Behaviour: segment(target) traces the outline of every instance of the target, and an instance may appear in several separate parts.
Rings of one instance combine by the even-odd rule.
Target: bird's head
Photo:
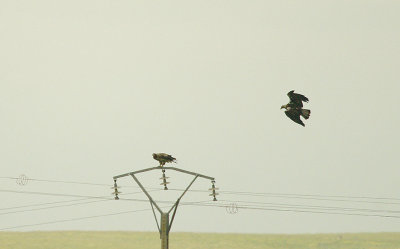
[[[152,155],[155,160],[156,158],[156,154],[154,152]]]

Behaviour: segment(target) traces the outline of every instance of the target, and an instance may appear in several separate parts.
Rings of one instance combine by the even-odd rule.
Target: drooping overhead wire
[[[110,199],[108,200],[98,200],[90,201],[75,203],[60,205],[44,207],[29,209],[19,210],[13,211],[9,211],[0,213],[0,217],[2,215],[10,214],[27,212],[34,211],[44,210],[57,208],[64,207],[68,207],[82,205],[86,205],[86,204],[102,202],[107,201],[111,201],[114,199]]]
[[[289,193],[285,193],[265,192],[255,192],[235,191],[220,191],[221,193],[228,194],[242,195],[263,196],[286,196],[291,197],[289,196],[304,197],[313,197],[330,198],[334,198],[355,199],[362,199],[383,200],[393,200],[400,201],[400,198],[379,197],[363,196],[359,196],[339,195],[331,195],[311,194],[307,194]]]
[[[56,204],[65,203],[76,202],[81,201],[88,200],[88,198],[81,198],[77,199],[68,200],[60,201],[49,202],[41,203],[32,204],[17,206],[2,208],[0,208],[0,210],[5,210],[18,209],[32,207],[39,206],[43,206]]]
[[[265,192],[261,192],[239,191],[221,190],[223,191],[217,191],[221,194],[228,195],[242,196],[255,197],[270,197],[288,199],[299,199],[312,200],[327,201],[350,202],[360,203],[381,204],[389,204],[400,205],[400,198],[388,197],[359,196],[345,195],[333,195],[311,194],[287,193]],[[52,183],[77,184],[97,186],[105,186],[109,187],[112,184],[75,181],[70,181],[47,179],[27,178],[28,181],[32,181]],[[187,192],[210,192],[206,190],[191,189]],[[0,177],[0,179],[8,179],[17,180],[19,177]],[[169,188],[169,190],[174,191],[184,191],[184,189],[176,188]],[[162,188],[154,188],[146,187],[146,189],[155,190],[159,190]],[[134,188],[138,189],[140,187],[134,186],[124,186],[122,187]]]
[[[314,209],[338,210],[345,211],[354,211],[375,212],[381,212],[396,213],[400,213],[400,210],[375,209],[357,208],[352,207],[334,206],[309,205],[299,204],[282,203],[270,202],[259,202],[249,201],[229,200],[219,200],[220,202],[231,203],[242,203],[245,205],[265,206],[288,207]]]
[[[340,215],[357,216],[364,216],[373,217],[392,218],[400,218],[400,216],[394,215],[376,214],[354,213],[337,212],[331,211],[325,211],[309,210],[285,208],[260,207],[254,206],[238,205],[237,208],[240,209],[258,210],[269,211],[293,212],[298,213],[303,213],[324,214]],[[209,207],[217,207],[224,208],[228,207],[226,205],[214,204],[181,204],[184,205],[200,206]]]
[[[110,201],[115,201],[114,198],[103,196],[79,196],[83,198],[78,199],[63,201],[53,202],[49,202],[36,204],[19,206],[13,207],[1,208],[0,210],[8,210],[25,208],[26,209],[19,210],[7,211],[0,214],[1,215],[34,211],[42,210],[56,208],[83,205],[97,202]],[[33,192],[25,191],[3,190],[0,189],[0,192],[8,192],[22,194],[48,195],[53,196],[62,196],[64,197],[67,196],[69,197],[77,195],[65,194],[57,194],[45,192]],[[143,199],[123,198],[122,201],[146,202],[149,200]],[[26,208],[37,206],[53,205],[54,204],[64,203],[66,202],[70,204],[66,204],[46,207],[27,209]],[[187,203],[199,203],[210,202],[208,201],[196,201],[192,202]],[[142,192],[134,192],[132,193],[127,193],[124,195],[139,194]],[[159,201],[165,203],[173,203],[175,202],[169,201]],[[93,200],[94,199],[100,199],[98,200]],[[154,192],[154,190],[149,192]],[[160,189],[156,191],[161,191]],[[86,201],[91,200],[93,201]],[[76,203],[69,203],[74,202]]]
[[[379,204],[385,204],[400,205],[400,198],[379,197],[357,196],[335,195],[306,194],[277,193],[269,192],[255,192],[233,191],[217,191],[221,194],[228,195],[232,195],[252,197],[268,197],[288,199],[299,199],[312,200],[327,201],[350,202],[360,203]],[[202,190],[188,190],[194,192],[206,192],[208,191]],[[388,200],[397,201],[399,202],[379,201],[377,200]],[[181,191],[181,189],[169,189],[175,191]]]
[[[336,197],[328,196],[323,198],[321,197],[310,197],[313,195],[308,195],[306,196],[293,194],[281,195],[274,194],[268,195],[269,194],[261,195],[245,194],[229,193],[225,193],[221,191],[220,193],[231,195],[253,196],[265,197],[269,197],[285,199],[294,199],[311,200],[324,201],[345,202],[361,203],[376,204],[385,204],[396,205],[400,205],[400,198],[398,202],[382,201],[377,201],[359,200],[360,197],[346,197],[346,199],[339,199]],[[389,199],[396,200],[398,199],[392,198],[381,198],[384,199]],[[376,199],[378,198],[372,197],[369,199]],[[363,197],[364,199],[368,199],[368,197]]]
[[[64,197],[75,197],[91,199],[103,199],[107,200],[111,199],[110,197],[102,196],[97,196],[81,195],[71,194],[57,193],[30,191],[20,191],[16,190],[0,189],[0,192],[4,192],[22,194],[43,195],[53,196]],[[134,192],[137,193],[141,193],[139,192]]]
[[[0,230],[9,230],[19,228],[29,227],[36,226],[51,224],[61,223],[66,222],[82,220],[87,219],[98,218],[110,216],[125,214],[130,213],[140,212],[144,211],[148,211],[150,209],[146,208],[148,209],[143,209],[127,211],[111,213],[99,215],[88,216],[75,218],[58,220],[45,222],[32,224],[28,224],[15,226],[9,227],[0,228]]]
[[[30,181],[42,182],[47,183],[53,183],[72,184],[85,185],[100,186],[111,186],[111,184],[99,183],[88,182],[76,181],[69,181],[61,180],[47,179],[29,178],[24,179],[29,182]],[[0,179],[4,179],[17,180],[20,178],[18,177],[6,177],[2,176],[4,177],[0,177]],[[124,187],[130,187],[137,188],[139,187],[133,186],[126,186]]]
[[[109,200],[113,200],[115,199],[110,197],[104,196],[100,196],[80,195],[71,194],[59,193],[42,192],[32,191],[20,191],[16,190],[0,189],[0,192],[4,192],[22,194],[42,195],[52,196],[63,197],[78,197],[83,199],[98,199]],[[143,192],[131,192],[129,193],[123,193],[123,195],[141,194]],[[121,200],[141,201],[145,201],[144,200],[138,199],[130,199],[125,198]],[[161,191],[161,189],[157,189],[159,190],[150,190],[149,192]]]
[[[308,211],[315,212],[311,210],[320,210],[318,213],[322,212],[321,210],[326,211],[340,211],[347,212],[351,211],[356,212],[365,212],[396,213],[400,213],[400,210],[374,209],[356,208],[352,207],[332,206],[311,205],[269,202],[239,201],[241,200],[220,200],[221,202],[230,203],[239,203],[238,208],[245,209],[260,209],[262,210],[268,208],[267,210],[272,210],[285,208],[286,209],[307,209],[301,211],[303,212]],[[79,201],[87,200],[92,199],[100,199],[95,201],[90,201],[82,203],[75,203],[63,205],[25,210],[15,211],[11,211],[0,213],[0,215],[7,214],[30,211],[34,211],[59,207],[63,207],[87,204],[100,201],[109,201],[114,199],[104,196],[87,196],[67,194],[40,192],[19,191],[11,190],[4,190],[0,189],[0,192],[7,192],[23,194],[49,195],[52,196],[75,197],[80,197]],[[120,200],[125,201],[148,202],[148,200],[142,199],[123,198]],[[182,205],[201,205],[203,201],[199,202],[181,202]],[[170,201],[158,201],[164,203],[175,203]],[[128,194],[138,194],[142,192],[134,192]],[[53,203],[46,203],[44,204],[37,204],[35,205],[55,204]],[[219,206],[217,205],[207,204],[207,206]],[[0,210],[8,210],[12,208],[4,208]],[[226,207],[226,205],[220,205],[220,207]],[[31,207],[27,205],[22,207]],[[371,215],[366,215],[364,216],[371,216]],[[372,215],[373,217],[378,215]],[[15,207],[16,208],[20,208],[21,207]]]
[[[232,200],[224,199],[217,203],[213,203],[210,201],[180,202],[181,205],[205,207],[227,208],[227,203],[235,203],[238,209],[248,210],[269,211],[320,214],[359,216],[391,218],[400,218],[400,210],[378,209],[351,207],[323,205],[312,205],[274,202],[238,200]],[[288,200],[298,199],[305,200],[337,202],[343,203],[347,202],[358,203],[400,205],[400,198],[360,196],[334,195],[307,194],[285,193],[259,192],[232,191],[218,191],[224,195],[229,195],[239,197],[245,197],[280,198]],[[41,195],[61,197],[73,197],[77,199],[20,206],[15,207],[1,208],[0,210],[8,210],[0,214],[1,215],[42,210],[55,208],[68,207],[93,203],[98,202],[114,200],[113,198],[106,196],[80,195],[63,193],[57,193],[13,190],[5,189],[0,189],[0,192],[4,192],[20,194]],[[116,215],[151,210],[151,209],[138,210],[122,212],[68,219],[32,224],[4,228],[0,230],[6,230],[18,228],[72,221]],[[111,184],[96,183],[90,182],[66,181],[28,178],[29,181],[58,184],[76,184],[106,187],[110,187]],[[147,202],[149,201],[144,199],[125,198],[126,195],[143,193],[141,191],[129,193],[123,193],[122,201]],[[162,191],[162,188],[149,188],[149,192],[156,191]],[[193,189],[187,191],[194,192],[208,192],[210,191]],[[177,191],[184,191],[184,189],[172,188],[168,190]],[[2,179],[11,179],[16,180],[16,177],[0,177]],[[158,201],[162,203],[170,204],[175,202],[169,201]],[[36,206],[46,206],[47,207],[38,207]]]
[[[238,208],[241,209],[251,210],[268,211],[288,212],[299,213],[324,214],[336,215],[357,216],[375,217],[388,218],[394,218],[398,219],[400,216],[395,215],[375,214],[356,213],[354,212],[349,213],[345,212],[327,211],[312,210],[308,210],[292,208],[265,207],[244,205],[239,205]],[[105,214],[74,218],[51,221],[39,223],[21,225],[9,227],[0,228],[0,230],[8,230],[27,227],[38,226],[59,223],[75,221],[87,219],[98,218],[123,214],[139,212],[144,211],[151,211],[150,207],[145,209],[119,212]],[[225,208],[228,206],[219,204],[211,203],[206,203],[212,201],[204,201],[202,202],[182,202],[181,205],[193,206],[210,207]]]

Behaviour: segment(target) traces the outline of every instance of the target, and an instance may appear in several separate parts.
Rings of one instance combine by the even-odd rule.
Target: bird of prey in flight
[[[166,164],[164,163],[168,163],[172,162],[176,163],[176,158],[175,158],[168,154],[164,153],[153,153],[152,155],[154,159],[158,161],[160,163],[160,167],[164,166]]]
[[[285,109],[285,113],[287,117],[288,117],[293,121],[303,126],[306,126],[300,118],[300,116],[301,116],[307,120],[310,116],[311,111],[307,109],[303,109],[303,101],[308,103],[309,99],[302,94],[294,93],[294,89],[287,94],[290,100],[289,104],[283,105],[282,104],[281,109]]]

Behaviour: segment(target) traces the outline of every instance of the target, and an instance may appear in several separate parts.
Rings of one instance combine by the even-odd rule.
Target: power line
[[[265,205],[269,205],[268,211],[271,207],[290,208],[296,208],[321,210],[326,210],[351,211],[374,212],[389,213],[400,213],[400,211],[394,210],[363,209],[358,208],[354,208],[333,206],[325,206],[307,205],[289,204],[285,203],[265,202],[239,201],[237,200],[220,200],[226,202],[231,202],[244,203],[239,207],[245,209],[253,209],[266,208]],[[33,211],[61,207],[80,205],[96,202],[100,202],[98,201],[89,201],[91,202],[78,203],[63,205],[56,206],[52,207],[39,208],[27,210],[13,211],[4,213],[0,213],[0,215],[22,212]],[[70,197],[72,196],[76,197],[77,195],[63,194],[40,192],[14,191],[13,190],[0,190],[4,192],[12,192],[30,194],[51,195],[62,196],[66,196]],[[100,201],[106,201],[113,200],[112,198],[97,196],[78,196],[85,199],[80,200],[91,199],[101,199]],[[120,200],[130,201],[145,202],[149,200],[124,198]],[[205,201],[200,202],[182,202],[183,205],[197,205]],[[164,203],[171,203],[173,202],[167,201],[158,201]],[[136,194],[141,192],[135,192],[130,194]],[[261,206],[254,205],[252,204],[261,204]],[[45,205],[43,204],[36,204],[39,205]],[[209,202],[208,200],[204,202]],[[49,204],[48,202],[44,204]],[[26,205],[22,207],[27,207]],[[252,205],[245,205],[250,204]]]
[[[112,184],[98,183],[89,182],[75,181],[54,180],[50,179],[45,179],[29,178],[25,178],[24,180],[29,182],[30,181],[42,182],[49,183],[55,183],[70,184],[83,185],[100,186],[104,186],[108,187],[112,186]],[[18,180],[21,178],[19,177],[0,177],[0,179],[5,179]],[[122,186],[125,188],[134,188],[139,189],[138,187],[134,186]],[[159,188],[152,188],[154,190]]]
[[[260,207],[242,206],[238,205],[237,208],[244,209],[257,210],[272,211],[293,212],[307,213],[320,214],[333,214],[338,215],[359,216],[377,217],[388,218],[400,218],[400,216],[388,215],[373,214],[353,213],[345,213],[335,212],[317,211],[313,211],[297,209],[281,208],[268,208]],[[221,207],[225,208],[227,207],[223,205],[209,204],[185,204],[188,205],[200,206],[217,207]]]
[[[238,201],[232,201],[234,202],[243,203],[237,208],[255,210],[278,211],[307,213],[328,214],[363,216],[383,217],[390,218],[400,218],[400,216],[393,215],[357,213],[355,212],[384,213],[399,213],[400,211],[394,210],[386,210],[353,208],[336,206],[301,205],[297,204],[278,203],[270,202]],[[295,194],[273,193],[225,191],[221,191],[221,193],[243,196],[270,197],[276,197],[290,199],[303,199],[325,201],[366,203],[385,204],[400,205],[400,203],[396,202],[367,201],[368,199],[373,200],[400,200],[396,198],[370,197],[360,196],[341,196],[337,195],[333,196]],[[100,199],[97,201],[90,201],[82,203],[77,203],[40,208],[36,208],[27,210],[13,211],[2,213],[0,215],[40,210],[54,208],[87,204],[100,201],[113,200],[111,197],[98,196],[80,195],[56,193],[7,190],[0,190],[0,192],[6,192],[24,194],[32,194],[67,197],[79,197],[79,200],[70,200],[64,202],[81,201],[91,199]],[[79,182],[74,182],[50,180],[36,179],[37,180],[47,181],[55,183],[82,184],[85,184],[101,186],[111,186],[107,184],[103,184]],[[205,206],[226,207],[226,205],[216,205],[198,202],[186,203],[182,201],[182,205]],[[53,204],[59,203],[61,202],[51,202],[49,203],[45,203],[0,209],[1,210],[8,210],[10,209]],[[149,200],[137,199],[131,199],[125,198],[120,200],[143,202],[147,202]],[[197,190],[191,190],[195,192],[207,192],[209,191]],[[161,191],[161,189],[153,188],[153,191]],[[134,192],[125,194],[137,194],[142,192]],[[170,203],[172,202],[160,201],[164,203]],[[177,191],[182,189],[170,189]],[[346,199],[335,199],[337,198],[348,198]],[[227,202],[232,200],[221,200]]]
[[[253,210],[270,211],[290,212],[301,213],[326,214],[373,217],[396,218],[400,218],[400,216],[380,214],[374,214],[356,213],[353,211],[372,212],[388,212],[399,213],[399,211],[389,210],[361,209],[342,207],[318,206],[302,205],[288,204],[284,203],[262,202],[222,200],[220,200],[224,202],[233,202],[244,203],[241,205],[236,206],[241,209]],[[40,210],[44,209],[69,206],[80,205],[102,201],[108,201],[113,199],[97,196],[85,196],[65,194],[60,194],[41,192],[13,191],[12,190],[0,190],[0,191],[17,193],[50,195],[74,197],[78,197],[88,199],[102,199],[100,200],[92,201],[81,203],[75,203],[67,205],[62,205],[51,207],[40,208],[28,210],[22,210],[22,212]],[[17,226],[2,228],[1,230],[6,230],[18,228],[49,224],[95,218],[130,213],[149,210],[151,209],[141,209],[143,210],[138,210],[91,216],[54,221],[32,224]],[[208,203],[212,201],[181,202],[182,205],[213,207],[219,207],[226,208],[226,205],[214,204]],[[149,200],[135,199],[121,199],[121,200],[145,202]],[[170,201],[160,201],[163,203],[174,203]],[[38,204],[36,205],[52,204],[57,202]],[[15,211],[7,213],[16,213],[21,211]],[[331,209],[332,211],[326,211],[326,209]],[[276,205],[274,206],[266,206],[264,205]],[[253,204],[262,204],[257,206]],[[352,211],[352,213],[348,213],[347,211]],[[338,211],[346,211],[344,212],[335,212]],[[306,210],[308,209],[316,209],[314,210]],[[6,212],[1,214],[7,214]]]
[[[110,197],[98,196],[77,195],[71,194],[50,193],[46,192],[38,192],[24,191],[10,190],[0,189],[0,192],[16,193],[20,194],[24,194],[43,195],[53,196],[66,197],[75,197],[91,199],[104,199],[108,200],[111,199]]]
[[[393,202],[377,201],[357,200],[359,199],[367,199],[376,200],[380,199],[385,200],[400,200],[396,198],[364,197],[356,196],[343,196],[335,195],[337,196],[329,195],[325,196],[325,198],[322,198],[323,195],[317,195],[287,194],[271,193],[249,192],[225,191],[219,191],[220,194],[235,195],[253,197],[264,197],[288,199],[302,199],[309,200],[328,201],[347,202],[360,203],[377,204],[400,205],[400,202]],[[188,190],[194,192],[209,192],[202,190]],[[169,189],[175,191],[181,191],[181,189]],[[336,199],[341,197],[348,199]],[[355,198],[356,200],[351,200]]]
[[[240,195],[241,194],[245,195],[264,196],[286,196],[307,197],[314,197],[331,198],[362,199],[384,200],[393,200],[400,201],[400,198],[379,197],[362,196],[358,196],[338,195],[328,195],[312,194],[308,194],[288,193],[284,193],[264,192],[254,192],[234,191],[220,191],[220,193],[231,194],[236,194]]]
[[[338,195],[332,195],[310,194],[287,193],[265,192],[236,191],[225,190],[227,191],[219,191],[219,193],[224,194],[234,195],[255,196],[266,196],[270,197],[291,198],[300,199],[323,200],[328,200],[340,198],[338,201],[350,201],[344,199],[354,199],[377,200],[385,200],[400,201],[400,198],[384,197],[360,196]],[[46,182],[53,183],[76,184],[88,185],[99,186],[111,186],[111,184],[98,183],[77,181],[70,181],[58,180],[46,179],[28,178],[25,180],[31,181]],[[371,202],[359,200],[360,201],[352,201],[355,202],[367,203],[384,204],[400,204],[400,202]],[[0,179],[9,179],[18,180],[18,177],[0,177]],[[209,191],[192,189],[191,188],[190,192],[207,192]],[[182,191],[185,189],[173,188],[169,188],[169,190],[178,191]],[[122,187],[137,188],[139,187],[133,186],[119,186]],[[161,188],[151,188],[145,187],[153,190],[158,190]]]
[[[236,208],[247,210],[270,211],[318,214],[323,214],[355,216],[391,218],[400,218],[400,215],[392,215],[400,213],[399,210],[374,209],[334,206],[315,205],[295,204],[276,202],[238,201],[240,200],[220,200],[223,202],[239,203]],[[229,191],[220,191],[221,194],[228,195],[250,197],[280,198],[287,199],[299,199],[338,202],[346,202],[400,205],[399,198],[373,197],[365,196],[330,195],[308,194],[297,194],[283,193],[261,192]],[[114,200],[113,198],[104,196],[78,195],[74,194],[58,193],[40,192],[0,189],[0,192],[16,193],[21,194],[44,195],[62,197],[73,197],[78,199],[21,206],[4,208],[0,210],[12,210],[0,214],[3,215],[43,210],[49,209],[82,205],[98,202]],[[65,222],[110,216],[143,211],[152,210],[150,209],[137,210],[98,215],[67,219],[24,225],[2,228],[0,230],[5,230]],[[108,187],[112,184],[106,184],[89,182],[69,181],[42,179],[27,178],[28,181],[34,181],[52,183],[75,184]],[[182,202],[179,204],[191,206],[228,208],[226,204],[222,204],[210,203],[210,201],[196,201],[194,202]],[[128,198],[122,198],[123,201],[148,202],[148,200]],[[25,208],[57,204],[68,203],[69,204],[35,208],[20,210],[15,209]],[[194,189],[185,191],[198,192],[209,192],[207,191]],[[0,177],[2,179],[20,179],[15,177]],[[157,188],[148,188],[152,191],[160,191],[163,189]],[[158,201],[161,203],[170,204],[175,202],[167,201]],[[122,195],[137,194],[142,192],[134,192],[132,193],[125,193]],[[184,189],[169,189],[175,191],[184,191]],[[80,203],[70,203],[78,201]]]
[[[328,198],[310,197],[299,195],[301,196],[297,196],[294,194],[290,194],[279,196],[281,195],[274,195],[268,196],[268,194],[267,193],[262,195],[257,194],[253,194],[239,193],[241,192],[236,193],[228,191],[224,194],[248,196],[265,197],[270,197],[288,199],[293,199],[314,200],[322,201],[341,202],[348,202],[359,203],[378,204],[399,205],[400,205],[400,202],[391,202],[377,201],[357,200],[352,200],[351,197],[346,197],[350,199],[342,199]],[[360,198],[358,197],[354,197],[354,199]],[[222,191],[220,191],[220,193],[225,193]],[[389,199],[390,198],[383,198],[385,199]],[[395,199],[396,198],[392,198],[390,199]],[[313,195],[308,195],[311,196]],[[368,197],[363,197],[366,198]]]
[[[5,192],[22,194],[43,195],[49,196],[66,197],[79,197],[81,201],[84,200],[92,199],[109,200],[113,200],[115,199],[110,197],[104,196],[94,196],[66,194],[55,193],[43,192],[38,192],[22,191],[12,190],[0,189],[0,192]],[[29,205],[22,206],[16,207],[12,207],[4,208],[0,209],[1,210],[7,210],[15,208],[24,208],[34,206],[46,205],[51,204],[58,203],[60,202],[51,202],[49,203],[45,203]],[[121,199],[125,201],[130,201],[147,202],[147,200],[137,199]],[[123,195],[139,194],[142,192],[133,192],[131,193],[126,193]],[[68,200],[64,202],[78,201],[80,200]],[[162,191],[160,190],[154,190],[151,192],[158,191]],[[70,205],[65,205],[68,206]]]
[[[301,205],[281,203],[277,203],[253,202],[242,201],[222,200],[218,201],[233,203],[243,203],[242,205],[238,205],[237,208],[250,209],[270,208],[273,207],[284,208],[307,209],[322,210],[345,211],[343,212],[352,211],[364,212],[387,213],[400,213],[400,210],[373,209],[353,208],[349,207],[327,206],[305,205]],[[201,203],[205,203],[209,202],[214,203],[211,201],[197,201],[193,202],[181,202],[182,205],[192,205],[205,206]],[[214,205],[210,204],[206,206],[228,207],[226,205],[222,205],[218,204]],[[124,200],[141,201],[145,201],[147,200],[127,199],[121,199]],[[174,202],[168,201],[158,201],[164,203],[172,203]],[[384,217],[398,217],[396,216],[381,216]],[[344,213],[331,213],[334,214],[346,214]],[[254,204],[264,204],[262,205],[252,205]],[[369,214],[365,216],[370,216]]]
[[[21,213],[26,212],[43,210],[56,208],[73,206],[82,205],[99,202],[110,201],[116,201],[112,198],[109,198],[105,197],[106,199],[91,201],[68,204],[46,207],[21,210],[4,212],[5,213],[0,213],[0,215],[12,214],[17,213]],[[30,205],[21,206],[12,208],[8,208],[0,209],[1,210],[15,209],[23,207],[29,207],[33,206],[46,205],[59,203],[61,202],[49,202],[51,203],[46,203]],[[148,202],[148,200],[138,199],[121,199],[127,201]],[[97,198],[98,197],[94,196],[93,197],[75,200],[72,200],[73,201],[81,201],[89,199]],[[199,203],[210,202],[208,201],[197,201],[193,202],[187,202],[190,203]],[[165,201],[161,201],[160,202],[167,203],[171,203],[173,202]],[[47,195],[51,193],[40,193],[41,194],[45,194]],[[131,193],[131,194],[142,193],[140,192],[136,192],[135,193]],[[36,192],[33,194],[40,194],[38,193],[40,192]],[[68,201],[64,201],[66,202],[70,202],[72,201],[70,200]],[[32,192],[27,192],[30,193]]]
[[[388,215],[373,214],[353,213],[330,212],[322,211],[313,211],[297,209],[283,208],[276,208],[256,207],[240,205],[239,204],[238,208],[243,209],[253,210],[270,211],[288,212],[301,213],[324,214],[342,215],[351,216],[364,216],[371,217],[394,218],[400,218],[400,216]],[[104,217],[118,215],[122,214],[139,212],[144,211],[148,211],[152,210],[148,208],[146,209],[142,209],[138,210],[128,211],[113,213],[98,215],[90,216],[75,218],[60,220],[39,223],[23,225],[16,226],[10,227],[0,228],[0,230],[7,230],[19,228],[36,226],[74,221],[87,219]],[[182,205],[195,206],[215,207],[226,208],[226,206],[222,205],[210,204],[198,202],[183,202]],[[201,201],[204,202],[211,202],[209,201]]]
[[[74,206],[87,204],[92,203],[102,202],[107,201],[111,201],[112,199],[108,200],[98,200],[85,202],[69,204],[55,206],[47,207],[37,208],[25,210],[12,211],[1,213],[0,214],[1,215],[9,214],[20,213],[34,211],[50,209],[64,207]]]
[[[81,198],[77,199],[61,201],[50,202],[42,203],[33,204],[18,206],[4,208],[0,208],[0,210],[18,209],[23,208],[38,206],[50,205],[54,204],[63,203],[73,202],[86,200],[92,198]]]
[[[46,182],[50,183],[54,183],[73,184],[88,185],[97,186],[112,186],[112,184],[95,183],[91,182],[72,181],[57,180],[45,179],[29,178],[24,179],[27,181],[29,181]],[[8,179],[17,180],[21,178],[17,177],[0,177],[0,179]],[[132,187],[136,188],[138,187],[132,186],[124,186],[127,187]]]
[[[151,210],[148,207],[147,209],[143,209],[137,210],[128,211],[113,213],[98,215],[90,216],[75,218],[60,220],[46,222],[31,224],[22,225],[10,227],[0,228],[0,230],[7,230],[19,228],[37,226],[51,224],[67,222],[80,220],[96,218],[111,216],[124,214],[129,213],[133,213],[138,212]]]
[[[308,209],[320,210],[347,211],[372,212],[379,213],[400,213],[400,210],[389,210],[369,209],[351,208],[347,207],[327,206],[300,205],[281,203],[274,203],[252,202],[241,201],[223,200],[219,200],[219,202],[228,202],[228,204],[237,203],[245,203],[237,206],[237,208],[250,209],[271,208],[275,207],[280,208]],[[210,201],[203,201],[201,202],[182,202],[181,205],[205,206],[201,203],[207,202],[211,202],[211,204],[206,204],[206,206],[228,207],[227,205],[221,204],[214,204]],[[253,205],[254,203],[259,204],[265,204],[263,205]],[[335,214],[346,214],[344,213],[332,213]],[[165,204],[169,202],[164,201]],[[396,215],[392,217],[397,217]]]
[[[355,208],[349,207],[327,206],[309,205],[289,204],[285,203],[263,202],[250,202],[246,201],[226,200],[219,200],[219,201],[231,203],[244,203],[243,205],[250,204],[251,206],[258,207],[281,207],[292,208],[313,209],[329,210],[350,211],[368,212],[385,213],[400,213],[400,211],[398,210],[384,210],[375,209]],[[254,204],[261,204],[259,205],[252,205]]]
[[[272,202],[262,202],[240,201],[230,201],[235,202],[249,204],[261,204],[265,205],[265,204],[278,206],[283,207],[281,206],[288,207],[298,207],[312,209],[331,209],[343,211],[355,211],[376,212],[387,212],[396,213],[399,211],[392,210],[360,209],[344,207],[330,206],[317,206],[289,204],[276,203]],[[1,190],[0,188],[0,192],[7,192],[23,194],[49,195],[51,196],[74,197],[84,198],[80,200],[94,199],[109,200],[113,200],[112,198],[103,196],[95,196],[64,194],[57,193],[39,192],[18,191],[14,190]],[[120,200],[128,201],[147,202],[146,200],[140,199],[134,199],[124,198]],[[126,195],[131,194],[138,194],[142,192],[135,192],[131,193],[124,194]],[[4,213],[5,214],[12,213],[16,213],[16,211],[12,211]],[[32,206],[44,205],[49,203],[43,204],[36,204]],[[28,204],[22,207],[30,207]],[[5,208],[1,210],[12,209],[10,208]],[[68,204],[67,206],[72,206],[74,205]],[[41,210],[42,208],[38,209],[33,210]],[[161,191],[159,188],[157,191]]]
[[[81,220],[88,219],[104,217],[118,215],[129,213],[132,213],[145,211],[149,211],[152,209],[146,208],[148,209],[144,209],[128,211],[113,213],[98,215],[90,216],[75,218],[60,220],[46,222],[31,224],[22,225],[10,227],[0,228],[0,230],[7,230],[19,228],[27,227],[44,225],[49,224],[61,223],[66,222]],[[207,202],[211,202],[209,201],[199,201],[195,202],[187,202],[185,203],[192,204],[198,204]],[[167,208],[167,206],[164,206],[160,208]],[[147,202],[149,201],[147,200],[142,200]]]
[[[325,210],[335,210],[348,212],[349,211],[373,212],[388,213],[397,213],[400,211],[394,210],[388,210],[366,209],[354,208],[331,206],[319,206],[291,204],[282,203],[266,202],[261,202],[239,201],[234,201],[232,202],[245,203],[240,207],[245,208],[265,208],[266,205],[270,205],[269,208],[273,208],[270,206],[281,208],[300,208],[304,209]],[[73,197],[77,197],[87,199],[114,200],[110,197],[98,196],[88,196],[65,194],[56,193],[38,192],[19,191],[11,190],[1,190],[0,188],[0,192],[7,192],[25,194],[30,194],[47,195],[54,196]],[[40,210],[44,209],[48,209],[49,207],[45,208],[39,208],[27,210],[17,211],[13,211],[2,213],[0,215],[4,214],[8,214],[22,212]],[[128,201],[147,202],[147,200],[139,199],[132,199],[124,198],[120,200]],[[56,207],[58,207],[79,205],[83,204],[68,204],[66,205],[60,205]],[[256,205],[249,206],[245,206],[245,204],[260,204],[265,205],[263,206],[254,206]],[[129,194],[137,194],[142,192],[135,192]],[[167,202],[159,201],[165,203],[171,203]],[[54,206],[49,208],[55,208]],[[225,201],[230,201],[229,199]],[[86,203],[91,203],[90,201]]]

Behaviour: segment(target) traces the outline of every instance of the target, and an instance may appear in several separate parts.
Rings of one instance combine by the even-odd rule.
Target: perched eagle
[[[153,153],[152,155],[155,160],[159,161],[161,167],[165,165],[165,163],[175,162],[176,164],[176,158],[175,158],[168,154],[164,153]]]
[[[306,126],[300,118],[300,116],[301,116],[307,120],[310,116],[311,111],[307,109],[303,109],[303,103],[301,102],[309,102],[308,98],[303,95],[295,93],[294,94],[294,89],[287,94],[290,99],[290,101],[288,104],[284,105],[281,106],[281,109],[286,109],[285,113],[290,119],[299,124],[303,126]]]

